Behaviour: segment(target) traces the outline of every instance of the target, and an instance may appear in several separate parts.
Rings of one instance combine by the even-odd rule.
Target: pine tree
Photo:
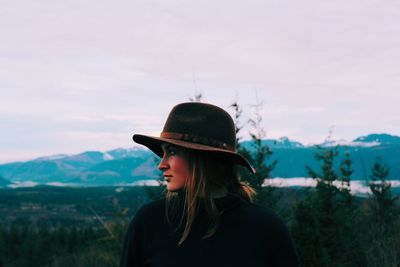
[[[202,102],[202,100],[203,94],[200,92],[194,94],[196,95],[192,98],[191,96],[189,99],[191,102]]]
[[[338,178],[340,182],[340,185],[339,190],[347,195],[351,196],[350,193],[351,189],[350,185],[351,175],[353,174],[354,170],[352,170],[352,161],[350,157],[350,153],[346,152],[345,157],[342,161],[339,168],[340,170],[340,174],[341,174]]]
[[[304,200],[297,205],[294,212],[296,222],[293,229],[294,236],[300,249],[300,254],[304,266],[353,266],[356,259],[352,258],[355,248],[351,246],[352,229],[351,221],[354,216],[353,209],[353,198],[350,194],[350,179],[353,172],[351,167],[352,161],[347,154],[340,165],[340,175],[334,170],[334,163],[339,153],[339,146],[325,148],[317,146],[317,151],[314,158],[321,163],[320,168],[318,172],[307,166],[306,168],[310,176],[316,180],[317,184],[315,190],[311,190]]]
[[[274,187],[268,185],[264,186],[265,179],[270,178],[270,174],[277,163],[276,160],[268,164],[267,162],[272,154],[272,152],[268,146],[263,143],[263,138],[265,138],[265,131],[262,126],[262,118],[260,110],[263,104],[257,100],[257,102],[254,106],[255,110],[254,114],[254,118],[249,119],[245,124],[241,124],[242,110],[237,100],[229,106],[234,109],[234,119],[236,127],[237,145],[237,149],[238,153],[247,158],[255,170],[256,174],[252,174],[242,168],[240,174],[243,180],[245,181],[256,190],[257,194],[255,200],[257,203],[271,207],[275,206],[278,200],[274,193]],[[248,149],[240,144],[240,138],[239,133],[248,122],[253,130],[249,133],[251,137],[251,149]]]
[[[389,166],[383,162],[381,157],[377,157],[371,169],[372,173],[368,185],[372,193],[372,197],[366,201],[366,206],[364,216],[364,220],[363,228],[366,234],[360,236],[364,244],[364,254],[368,267],[389,266],[400,266],[400,210],[395,203],[398,197],[392,197],[391,185],[387,180],[390,170]]]
[[[243,110],[239,104],[237,100],[236,100],[228,107],[233,109],[234,111],[234,120],[236,136],[236,148],[238,153],[247,159],[249,159],[251,164],[252,156],[250,150],[243,146],[241,144],[242,136],[241,138],[240,133],[244,127],[245,127],[248,122],[242,123]],[[247,181],[249,180],[245,177],[249,175],[247,169],[241,168],[240,170],[240,174],[244,181],[249,182]]]
[[[371,207],[377,219],[382,223],[390,222],[397,216],[395,202],[398,197],[392,197],[391,188],[391,184],[387,180],[390,171],[390,167],[382,161],[382,157],[377,157],[375,162],[371,170],[372,174],[370,177],[371,180],[368,185],[373,195],[373,200],[371,203]]]

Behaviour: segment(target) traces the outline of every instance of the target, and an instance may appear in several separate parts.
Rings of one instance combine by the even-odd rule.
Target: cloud
[[[58,150],[68,150],[71,146],[86,149],[86,143],[66,143],[57,137],[69,133],[82,131],[83,137],[71,139],[80,142],[89,133],[97,133],[105,138],[109,132],[118,135],[132,131],[158,135],[171,107],[176,103],[185,101],[197,91],[204,92],[204,100],[227,108],[238,93],[248,119],[251,115],[251,104],[255,102],[254,90],[258,90],[259,98],[265,101],[263,124],[271,136],[284,135],[303,142],[321,141],[333,124],[338,138],[352,139],[358,135],[378,131],[400,135],[400,129],[394,118],[400,97],[399,85],[400,51],[399,4],[392,0],[381,3],[371,0],[364,1],[358,0],[328,2],[304,1],[266,1],[250,0],[245,3],[237,1],[215,1],[185,2],[173,0],[161,1],[119,1],[115,2],[79,1],[50,2],[21,0],[4,2],[0,11],[0,34],[3,40],[0,44],[0,125],[2,139],[10,141],[17,151],[23,147],[46,151],[50,145]],[[2,145],[2,150],[12,145]]]
[[[297,186],[302,187],[315,187],[317,183],[315,179],[302,177],[295,178],[276,178],[266,179],[264,185],[270,185],[278,187],[293,187]],[[364,181],[357,180],[353,180],[350,184],[351,192],[354,194],[372,194],[369,188]],[[400,187],[400,181],[390,181],[392,187]],[[340,187],[340,182],[335,181],[335,186]]]

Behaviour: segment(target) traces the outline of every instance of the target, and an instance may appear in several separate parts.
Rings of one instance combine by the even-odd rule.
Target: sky
[[[134,146],[131,137],[133,133],[159,135],[169,111],[175,104],[187,101],[202,92],[202,101],[214,104],[227,109],[236,99],[243,108],[243,122],[255,116],[255,103],[262,103],[259,110],[267,139],[285,137],[307,144],[323,142],[329,134],[334,139],[350,140],[372,133],[387,133],[400,136],[399,104],[400,100],[400,1],[347,0],[329,1],[305,0],[190,1],[166,0],[127,1],[81,0],[0,0],[0,163],[32,159],[36,157],[58,154],[72,154],[90,150],[105,151],[120,147],[127,148]],[[249,139],[248,126],[241,133],[244,139]]]

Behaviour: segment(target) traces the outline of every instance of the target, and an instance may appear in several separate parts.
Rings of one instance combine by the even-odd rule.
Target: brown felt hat
[[[196,102],[189,102],[176,105],[171,111],[164,126],[163,130],[159,137],[136,134],[132,136],[134,141],[147,147],[160,157],[164,156],[161,146],[164,142],[189,149],[221,154],[225,155],[231,159],[237,164],[244,166],[249,169],[254,174],[255,170],[245,158],[237,153],[236,148],[236,132],[234,123],[230,115],[224,110],[214,105]]]

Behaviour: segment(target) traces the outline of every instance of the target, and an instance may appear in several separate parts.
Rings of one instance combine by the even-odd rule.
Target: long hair
[[[205,239],[210,237],[215,234],[219,225],[220,219],[222,213],[218,210],[213,199],[213,193],[224,188],[231,194],[238,195],[248,201],[251,202],[256,192],[248,185],[240,181],[240,178],[236,164],[224,155],[216,153],[204,152],[185,149],[184,151],[187,157],[189,165],[189,176],[187,180],[185,188],[183,191],[184,197],[183,203],[179,203],[178,193],[167,191],[166,196],[166,211],[167,219],[171,224],[170,214],[176,214],[176,210],[179,206],[183,208],[182,216],[176,230],[183,223],[185,224],[182,236],[178,244],[179,246],[185,241],[189,234],[200,205],[204,206],[206,215],[209,223],[209,227],[202,238]]]

